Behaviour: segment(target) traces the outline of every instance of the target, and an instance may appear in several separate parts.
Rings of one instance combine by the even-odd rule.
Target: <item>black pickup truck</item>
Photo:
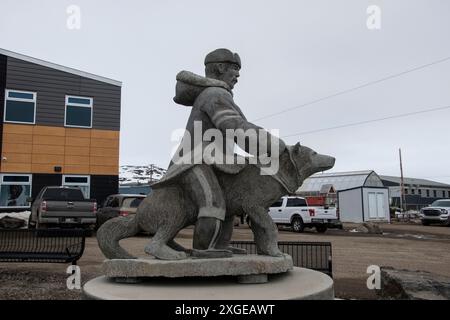
[[[29,228],[41,228],[60,226],[75,226],[92,229],[95,226],[97,217],[97,201],[85,198],[80,188],[74,187],[49,186],[42,189],[33,202],[31,208],[31,212],[28,224]]]

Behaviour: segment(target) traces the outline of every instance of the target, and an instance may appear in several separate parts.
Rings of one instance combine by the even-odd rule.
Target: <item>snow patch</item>
[[[22,212],[14,212],[0,213],[0,219],[1,219],[7,216],[14,218],[21,219],[25,221],[25,226],[22,228],[26,228],[28,227],[28,223],[29,217],[31,213],[30,211],[24,211]]]
[[[133,165],[125,165],[120,167],[119,178],[119,184],[123,186],[126,185],[144,185],[151,184],[161,179],[167,170],[152,164],[148,165],[143,165],[139,166]]]

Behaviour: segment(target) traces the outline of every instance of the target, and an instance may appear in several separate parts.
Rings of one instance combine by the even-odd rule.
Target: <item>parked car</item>
[[[28,199],[32,202],[31,213],[29,219],[29,228],[42,228],[68,226],[77,226],[88,229],[94,227],[96,222],[97,204],[95,200],[85,198],[81,189],[77,187],[53,186],[43,187],[35,199]]]
[[[437,224],[441,224],[450,225],[449,212],[450,214],[450,199],[443,199],[434,201],[430,206],[421,209],[420,214],[420,218],[423,225]]]
[[[147,196],[138,194],[116,194],[108,196],[104,203],[98,211],[97,216],[97,222],[96,227],[97,229],[104,223],[108,220],[120,216],[127,216],[133,214],[135,214],[138,207],[142,201]]]
[[[342,226],[337,216],[337,212],[336,208],[320,207],[314,207],[308,206],[307,200],[302,197],[290,196],[286,196],[274,203],[269,209],[269,214],[273,220],[278,225],[290,225],[293,231],[298,232],[303,232],[304,228],[315,228],[317,232],[324,233],[329,228],[341,228]]]

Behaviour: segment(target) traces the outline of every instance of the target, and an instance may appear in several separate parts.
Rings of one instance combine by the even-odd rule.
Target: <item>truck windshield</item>
[[[450,207],[450,200],[436,200],[438,201],[434,201],[431,206],[434,207]]]
[[[81,201],[85,200],[82,191],[78,189],[58,188],[50,188],[52,189],[47,189],[43,195],[43,200],[68,201]]]

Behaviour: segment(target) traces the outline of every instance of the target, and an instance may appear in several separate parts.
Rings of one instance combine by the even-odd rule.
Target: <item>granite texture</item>
[[[283,273],[293,269],[293,263],[292,258],[285,254],[279,257],[274,257],[258,255],[235,255],[231,258],[207,259],[198,259],[192,258],[181,260],[162,260],[153,258],[133,259],[120,259],[106,260],[102,266],[102,271],[107,277],[114,278],[167,277],[165,278],[196,277],[236,276],[266,274],[274,274]]]

